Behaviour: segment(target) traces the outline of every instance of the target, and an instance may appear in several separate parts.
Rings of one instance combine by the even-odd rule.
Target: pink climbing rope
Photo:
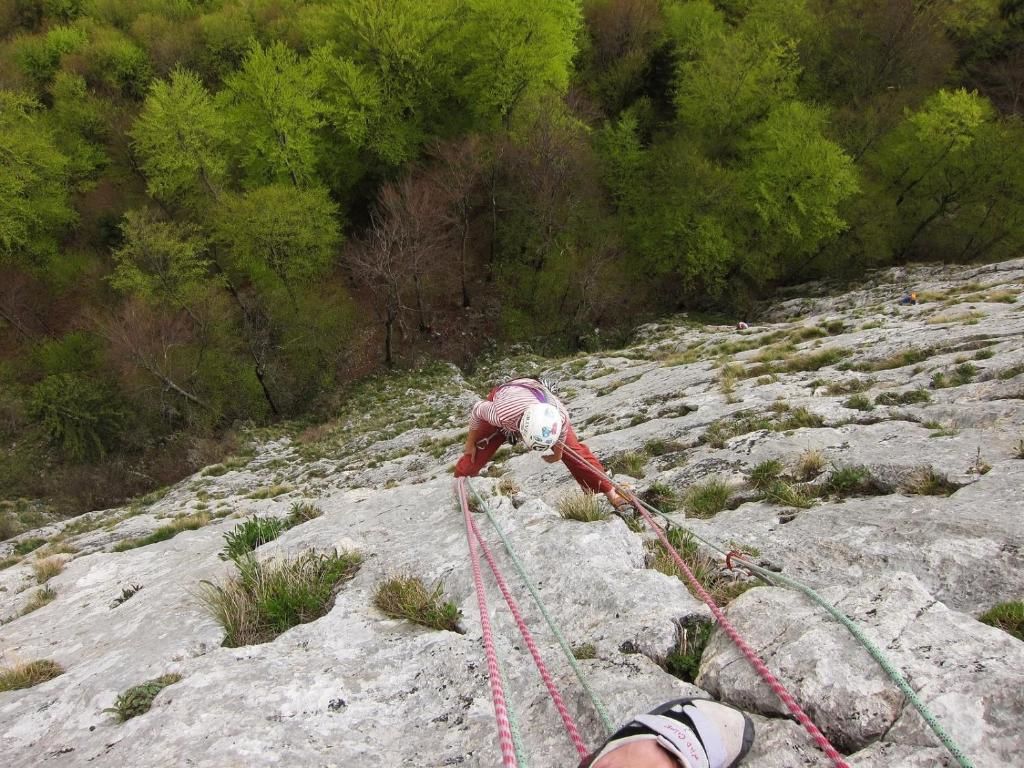
[[[629,490],[625,489],[628,498],[659,538],[666,550],[685,575],[692,588],[709,607],[720,626],[745,656],[758,673],[807,731],[816,743],[838,768],[849,768],[848,764],[781,683],[777,679],[758,655],[746,642],[725,616],[721,609],[696,579],[670,542],[662,529],[650,514]]]
[[[479,559],[474,542],[474,526],[469,509],[464,480],[460,478],[457,484],[459,497],[466,523],[467,536],[480,616],[491,691],[498,729],[503,768],[518,768],[509,720],[487,607],[483,581]]]
[[[570,738],[581,758],[586,758],[590,753],[585,745],[554,681],[539,652],[531,632],[523,619],[516,600],[509,590],[503,575],[491,551],[471,516],[469,522],[504,598],[526,644]]]

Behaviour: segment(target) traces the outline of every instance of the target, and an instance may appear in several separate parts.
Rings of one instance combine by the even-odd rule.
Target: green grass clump
[[[122,693],[117,697],[114,707],[103,710],[115,714],[119,722],[124,722],[149,711],[155,698],[164,688],[177,682],[182,679],[180,674],[167,674],[132,687]]]
[[[792,409],[785,403],[778,402],[772,405],[772,415],[763,415],[748,411],[739,412],[728,418],[716,421],[709,425],[699,440],[715,448],[723,448],[731,438],[759,430],[784,431],[808,427],[820,427],[824,423],[822,418],[803,407]]]
[[[704,651],[714,628],[714,623],[704,619],[700,619],[683,626],[680,630],[679,640],[676,648],[665,658],[663,666],[666,671],[685,682],[693,683],[697,676]]]
[[[874,405],[866,395],[862,394],[855,394],[842,403],[845,408],[863,411],[873,411]]]
[[[652,439],[644,444],[644,452],[649,456],[655,457],[684,450],[685,446],[677,441],[658,439]]]
[[[852,366],[854,370],[865,371],[878,371],[894,369],[916,364],[928,359],[933,354],[933,350],[926,348],[924,349],[912,349],[881,359],[859,363]]]
[[[1012,601],[998,604],[994,606],[979,617],[979,621],[1003,630],[1019,640],[1024,641],[1024,602],[1018,601]]]
[[[797,462],[796,469],[796,475],[799,480],[808,481],[818,476],[824,468],[826,461],[824,454],[820,450],[814,449],[806,449],[800,456]]]
[[[780,505],[799,508],[807,508],[811,506],[812,498],[803,491],[782,480],[778,480],[770,485],[764,492],[764,499]]]
[[[145,537],[134,539],[129,539],[118,543],[114,548],[114,552],[120,552],[168,540],[187,530],[195,530],[203,527],[209,523],[211,518],[208,512],[200,512],[195,514],[177,517],[169,524],[159,527],[152,533]]]
[[[1024,459],[1024,438],[1018,441],[1014,447],[1013,454],[1014,458],[1020,459]]]
[[[929,402],[931,399],[930,393],[925,389],[920,388],[912,390],[898,393],[890,392],[884,392],[875,397],[875,404],[881,406],[885,406],[906,405]]]
[[[1008,380],[1014,378],[1024,372],[1024,364],[1018,364],[1002,370],[997,373],[998,380]]]
[[[704,519],[712,517],[724,509],[730,495],[730,488],[725,482],[717,478],[712,478],[689,489],[684,498],[684,505],[687,516]]]
[[[626,451],[613,457],[608,463],[608,467],[615,473],[624,474],[637,479],[643,478],[645,474],[645,468],[647,457],[644,453],[637,451]]]
[[[854,465],[835,467],[822,488],[824,493],[840,497],[845,497],[855,495],[872,495],[878,491],[875,481],[867,467]]]
[[[285,522],[274,518],[251,517],[242,522],[230,531],[224,533],[225,544],[218,556],[223,560],[234,560],[277,538],[286,527]]]
[[[563,519],[585,522],[593,522],[607,519],[607,513],[603,508],[597,495],[591,492],[575,491],[561,496],[556,503],[556,508]]]
[[[37,660],[0,667],[0,692],[24,689],[29,688],[52,679],[64,673],[64,668],[59,664],[50,660]]]
[[[995,354],[993,350],[988,348],[984,348],[977,351],[974,357],[975,360],[984,360],[992,358]]]
[[[696,540],[690,532],[677,528],[667,530],[666,535],[672,547],[700,585],[721,605],[725,605],[737,596],[754,585],[750,582],[739,582],[724,576],[719,562],[702,551]],[[658,540],[649,542],[647,546],[652,556],[650,567],[663,573],[680,579],[693,594],[693,587],[662,542]]]
[[[55,590],[48,586],[43,586],[35,592],[23,609],[20,614],[22,616],[32,612],[50,603],[56,598],[57,594]]]
[[[679,492],[674,488],[668,484],[655,481],[641,494],[641,498],[649,504],[664,513],[672,512],[678,508],[681,500]]]
[[[271,486],[257,489],[248,494],[247,498],[258,500],[265,499],[275,498],[291,491],[292,487],[288,485],[276,484]]]
[[[417,576],[397,576],[385,580],[378,585],[373,600],[375,606],[390,617],[408,620],[426,627],[463,633],[459,623],[462,614],[456,605],[443,599],[443,584],[439,582],[429,589]]]
[[[971,383],[979,371],[972,363],[962,363],[955,368],[952,372],[938,372],[934,373],[931,380],[931,384],[933,388],[947,388],[960,386]]]
[[[224,646],[233,647],[267,642],[293,626],[312,621],[322,616],[329,610],[336,587],[354,576],[363,561],[361,555],[352,552],[330,553],[307,552],[295,558],[262,564],[251,555],[244,556],[235,561],[239,572],[222,585],[203,581],[200,598],[207,609],[226,631]]]
[[[18,555],[26,555],[47,543],[46,538],[32,537],[15,543],[13,549],[13,554]]]
[[[4,558],[0,559],[0,570],[3,570],[17,564],[17,563],[21,562],[21,557],[17,556],[9,556]]]
[[[904,485],[904,491],[909,494],[918,495],[948,496],[960,488],[955,484],[951,483],[947,478],[930,467],[923,467],[915,472]]]
[[[782,463],[776,459],[771,459],[762,462],[755,466],[751,471],[748,481],[752,488],[763,491],[770,487],[779,480],[783,470]]]
[[[319,507],[312,503],[299,501],[292,504],[289,514],[285,521],[286,527],[290,528],[313,520],[322,516],[323,512]]]
[[[816,380],[815,384],[819,386],[824,385],[826,388],[826,393],[831,396],[848,395],[862,392],[871,387],[874,383],[874,378],[867,378],[865,379],[851,379],[840,381],[826,383],[820,380]]]

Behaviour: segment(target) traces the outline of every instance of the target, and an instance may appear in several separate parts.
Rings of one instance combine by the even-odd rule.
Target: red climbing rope
[[[628,498],[659,538],[666,550],[685,575],[692,588],[709,607],[720,626],[745,656],[758,673],[807,731],[818,745],[838,768],[849,768],[848,764],[785,688],[768,668],[766,664],[746,642],[725,616],[721,609],[698,581],[672,545],[661,527],[630,491],[626,490]]]
[[[488,669],[488,673],[498,730],[502,759],[502,765],[506,768],[518,768],[507,710],[491,628],[479,559],[474,542],[473,532],[475,528],[469,509],[464,480],[460,479],[457,484],[459,497],[466,523],[467,536],[479,610]]]
[[[531,654],[539,672],[561,718],[568,734],[581,758],[586,758],[589,753],[569,712],[541,656],[531,633],[523,619],[516,600],[509,590],[503,575],[486,542],[483,538],[474,520],[470,517],[469,522],[498,585],[514,618],[525,643]]]

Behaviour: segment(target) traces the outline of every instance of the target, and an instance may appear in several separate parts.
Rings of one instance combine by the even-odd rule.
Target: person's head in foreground
[[[743,712],[733,707],[708,700],[687,698],[669,702],[644,715],[640,715],[617,732],[593,755],[580,764],[581,768],[734,768],[750,750],[754,734],[753,723]]]

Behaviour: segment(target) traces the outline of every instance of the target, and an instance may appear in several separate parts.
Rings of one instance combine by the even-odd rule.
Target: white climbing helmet
[[[523,442],[528,449],[542,451],[551,448],[560,437],[563,424],[562,416],[556,407],[547,403],[539,403],[529,406],[524,412],[519,424],[519,429]]]

